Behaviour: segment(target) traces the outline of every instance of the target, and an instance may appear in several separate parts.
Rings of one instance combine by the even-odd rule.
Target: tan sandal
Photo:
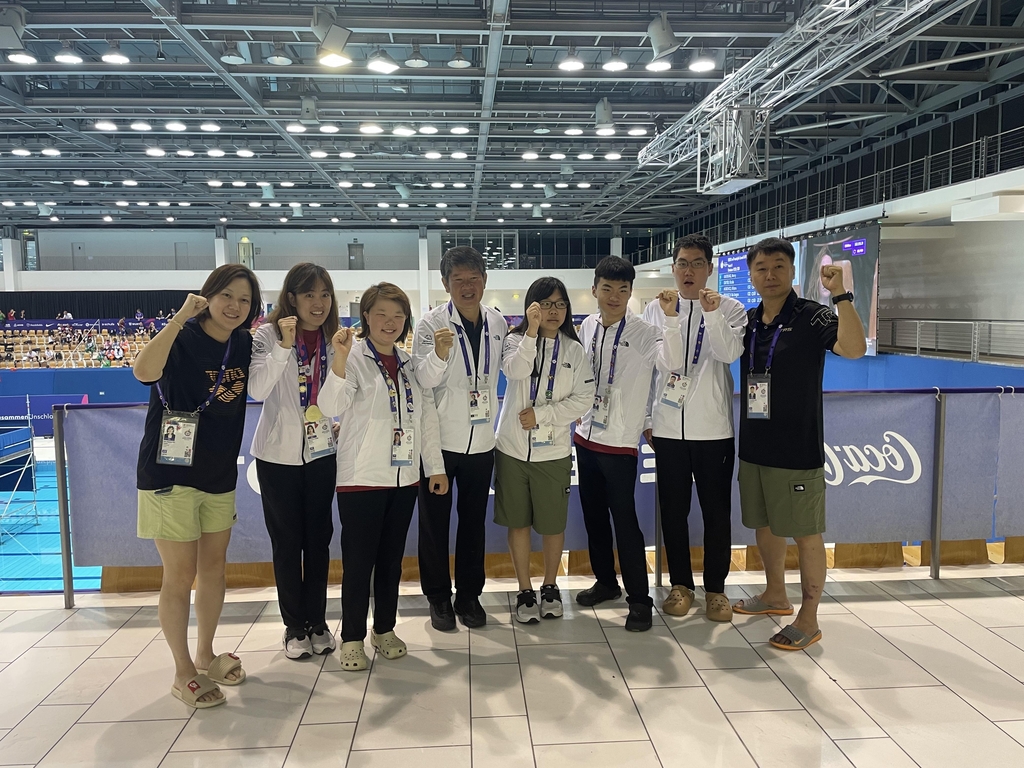
[[[180,690],[172,686],[171,692],[173,696],[194,709],[202,709],[215,707],[226,703],[226,699],[221,693],[221,697],[210,701],[198,701],[201,697],[207,694],[220,691],[219,687],[205,674],[198,674],[186,682],[185,690]]]
[[[694,598],[694,592],[685,586],[678,585],[674,585],[662,606],[662,612],[675,616],[685,616],[690,610],[692,606]]]
[[[731,622],[733,619],[733,609],[727,596],[723,593],[706,593],[706,616],[710,621],[723,622]]]
[[[242,667],[239,657],[232,653],[224,653],[215,657],[208,669],[197,669],[197,671],[208,676],[214,682],[220,685],[233,686],[239,685],[246,680],[246,674]],[[228,678],[227,675],[235,671],[239,673],[237,679]]]
[[[392,660],[399,658],[407,654],[407,647],[405,642],[398,638],[393,630],[379,635],[371,630],[371,644],[375,648],[387,659]]]
[[[359,671],[367,669],[369,664],[369,660],[365,652],[363,641],[351,641],[342,643],[340,648],[339,659],[342,669],[348,671]]]

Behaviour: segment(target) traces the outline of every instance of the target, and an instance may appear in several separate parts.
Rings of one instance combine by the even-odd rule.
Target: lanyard
[[[614,381],[614,377],[618,346],[626,323],[625,315],[620,322],[616,333],[610,358],[608,384],[610,387]],[[595,328],[595,333],[592,341],[591,350],[591,361],[592,367],[596,360],[596,353],[598,329]],[[600,378],[600,370],[594,370],[595,378]],[[602,351],[603,347],[604,339],[602,339]],[[607,329],[604,330],[606,335]]]
[[[210,405],[217,394],[223,381],[231,349],[231,339],[229,338],[221,365],[213,387],[208,398],[198,407],[192,413],[192,415],[197,415],[203,411]],[[172,410],[165,397],[159,382],[157,382],[156,387],[162,404],[165,410]]]
[[[694,354],[691,363],[692,366],[696,366],[698,362],[703,342],[705,330],[705,321],[702,313],[694,349]],[[680,300],[677,297],[676,311],[678,316],[681,306]],[[687,333],[687,347],[689,344],[689,337]]]
[[[398,417],[397,389],[395,383],[391,378],[378,352],[372,342],[368,338],[366,343],[373,354],[374,358],[388,388],[391,412],[394,417]],[[410,414],[414,413],[413,394],[410,382],[403,369],[404,363],[399,359],[399,375],[404,385],[407,412]]]
[[[489,326],[486,314],[481,307],[481,314],[483,317],[483,325],[481,338],[481,342],[485,347],[485,357],[484,376],[488,378],[491,358],[491,349],[489,341]],[[454,323],[459,339],[465,365],[467,377],[474,380],[474,375],[469,362],[470,359],[466,344],[463,327],[460,324]],[[451,320],[453,316],[453,303],[449,301],[448,308],[450,319]]]
[[[781,322],[774,333],[769,349],[765,369],[765,374],[769,373],[771,368],[776,345],[780,337],[782,330]],[[751,334],[750,350],[750,358],[749,373],[754,374],[754,368],[755,354],[757,335],[761,327],[761,323],[758,319]]]
[[[545,393],[545,399],[549,401],[553,398],[553,393],[555,376],[557,372],[558,358],[560,347],[560,334],[556,334],[554,343],[551,362],[549,370],[547,386]],[[530,395],[531,403],[535,406],[538,393],[539,385],[539,373],[531,376],[531,384]]]
[[[304,409],[317,398],[313,397],[325,383],[328,368],[327,363],[327,346],[322,329],[319,334],[320,340],[318,356],[316,360],[317,365],[314,366],[300,331],[296,340],[296,347],[299,370],[299,385],[300,405]],[[305,365],[310,367],[308,378],[303,372]],[[319,376],[313,375],[319,372]]]

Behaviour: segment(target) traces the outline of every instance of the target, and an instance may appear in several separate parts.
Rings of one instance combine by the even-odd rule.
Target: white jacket
[[[654,369],[670,371],[682,366],[682,339],[677,331],[679,318],[666,318],[666,334],[631,312],[627,311],[626,320],[617,354],[615,376],[612,386],[613,395],[619,402],[613,407],[607,428],[593,427],[590,409],[575,432],[586,440],[612,447],[637,448],[644,425]],[[587,364],[595,375],[596,392],[603,392],[608,382],[611,355],[619,324],[604,329],[598,313],[587,317],[581,325],[580,336],[587,358]],[[597,339],[595,355],[590,355],[596,333]]]
[[[713,440],[733,438],[733,380],[729,365],[741,356],[747,319],[746,311],[739,301],[723,295],[721,306],[713,312],[704,313],[698,300],[680,299],[679,334],[684,343],[684,363],[674,371],[691,379],[682,411],[661,402],[661,395],[669,372],[659,371],[651,388],[646,429],[651,428],[655,437],[681,440]],[[663,327],[667,319],[658,302],[652,302],[645,310],[643,319],[657,327]],[[705,333],[697,364],[692,364],[702,316],[705,324]]]
[[[454,326],[463,326],[461,315],[454,307],[449,314],[449,305],[445,304],[428,312],[416,326],[412,354],[418,382],[424,388],[432,389],[439,417],[442,450],[458,453],[482,453],[493,449],[495,444],[494,423],[497,419],[499,374],[502,363],[502,349],[508,330],[504,317],[494,309],[481,305],[481,311],[487,322],[488,337],[485,341],[482,330],[479,357],[479,370],[475,364],[469,338],[465,341],[468,358],[464,355]],[[474,389],[482,390],[486,363],[485,342],[490,348],[489,385],[492,423],[473,426],[470,422],[469,405],[470,378],[466,375],[466,363],[473,374]],[[446,361],[441,359],[434,352],[433,332],[446,327],[451,328],[456,335]]]
[[[266,323],[257,330],[254,337],[247,393],[254,399],[264,401],[263,406],[250,449],[251,455],[264,461],[287,465],[300,465],[311,460],[305,442],[303,430],[304,420],[298,389],[298,356],[296,348],[286,349],[279,345],[280,336],[272,323]],[[327,346],[327,366],[333,363],[334,350],[328,339]]]
[[[497,450],[520,461],[541,462],[563,458],[571,454],[571,425],[592,406],[594,394],[594,378],[586,362],[583,346],[565,335],[561,335],[558,366],[555,376],[552,400],[548,404],[545,395],[555,340],[510,333],[505,342],[502,367],[508,381],[497,430],[496,443]],[[554,445],[532,448],[529,431],[522,428],[517,414],[533,406],[538,424],[556,426]],[[537,405],[530,402],[531,376],[535,371],[539,372]]]
[[[420,459],[426,476],[446,473],[440,447],[438,418],[431,391],[422,389],[417,383],[413,363],[408,355],[396,347],[395,352],[409,380],[413,394],[414,461],[411,467],[391,467],[391,461],[394,424],[387,385],[365,340],[355,342],[346,362],[346,378],[340,378],[331,370],[318,396],[318,405],[325,416],[340,416],[340,429],[337,459],[337,486],[395,487],[412,485],[420,480]],[[403,382],[397,381],[401,427],[410,427]]]

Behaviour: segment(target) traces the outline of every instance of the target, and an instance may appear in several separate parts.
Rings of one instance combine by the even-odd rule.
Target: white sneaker
[[[517,602],[514,615],[517,621],[525,624],[538,623],[541,616],[540,607],[536,599],[536,594],[533,589],[520,591],[517,595]]]
[[[320,655],[330,654],[336,649],[337,645],[335,638],[329,629],[325,628],[322,632],[312,633],[310,638],[311,640],[313,653]]]
[[[563,606],[559,588],[555,585],[543,585],[541,589],[541,605],[540,612],[542,619],[563,617]]]
[[[313,645],[308,635],[304,634],[298,637],[292,636],[286,628],[282,641],[285,653],[289,659],[298,660],[311,657],[313,653]]]

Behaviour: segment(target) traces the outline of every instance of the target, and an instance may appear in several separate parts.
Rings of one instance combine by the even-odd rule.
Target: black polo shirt
[[[739,456],[742,461],[769,467],[792,469],[816,469],[824,466],[822,392],[825,353],[832,350],[837,340],[838,318],[832,309],[813,301],[797,297],[796,292],[791,292],[782,309],[771,325],[761,323],[763,303],[748,312],[748,323],[744,338],[744,351],[740,359],[741,395],[746,391],[746,378],[751,370],[750,357],[751,338],[756,332],[754,374],[764,374],[770,346],[776,330],[781,324],[782,331],[775,349],[770,374],[770,419],[747,419],[746,398],[741,396]]]

